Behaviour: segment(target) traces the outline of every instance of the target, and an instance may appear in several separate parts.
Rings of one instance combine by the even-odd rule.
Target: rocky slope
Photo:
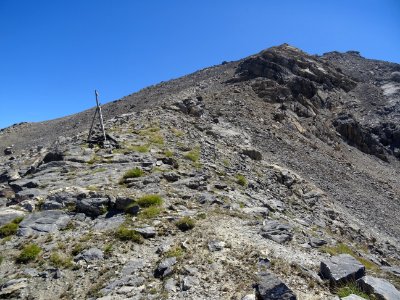
[[[31,124],[19,124],[0,131],[1,158],[0,163],[0,298],[21,299],[334,299],[353,293],[372,299],[399,299],[400,275],[400,227],[397,220],[400,210],[400,65],[362,58],[357,52],[333,52],[314,57],[286,44],[269,49],[237,62],[224,63],[169,82],[162,83],[103,106],[110,143],[86,143],[86,137],[93,110],[55,120]]]

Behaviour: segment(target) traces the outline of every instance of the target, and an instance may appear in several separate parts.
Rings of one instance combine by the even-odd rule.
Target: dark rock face
[[[321,262],[320,267],[320,273],[323,278],[328,279],[334,284],[339,284],[350,281],[354,281],[360,278],[365,275],[365,267],[358,261],[350,255],[346,254],[342,254],[335,256],[326,261]]]
[[[352,115],[346,114],[341,114],[333,123],[336,129],[349,144],[355,146],[365,153],[374,155],[387,162],[386,154],[391,154],[400,159],[400,127],[398,124],[390,123],[380,123],[371,128],[366,127],[357,122]]]
[[[90,198],[86,199],[82,199],[77,201],[76,206],[76,210],[77,212],[81,212],[87,215],[92,217],[96,217],[100,215],[105,213],[107,211],[109,204],[109,199],[107,198]]]
[[[259,280],[256,286],[256,295],[257,299],[266,300],[296,300],[297,298],[291,289],[287,287],[287,285],[281,281],[281,280],[271,273],[267,272],[263,272],[259,274]]]
[[[62,153],[58,152],[48,152],[43,159],[43,163],[48,163],[54,161],[62,161],[64,158]]]

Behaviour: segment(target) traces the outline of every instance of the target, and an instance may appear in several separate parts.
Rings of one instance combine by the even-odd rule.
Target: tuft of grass
[[[149,139],[150,143],[155,144],[162,145],[164,144],[164,140],[163,136],[159,133],[155,133],[151,135],[150,135]]]
[[[123,176],[123,179],[132,178],[137,178],[143,176],[144,172],[142,169],[138,168],[133,168],[135,169],[131,169],[125,172]]]
[[[110,256],[113,250],[113,244],[111,243],[109,243],[105,245],[104,248],[104,252],[106,256]]]
[[[171,158],[169,157],[173,157],[174,154],[173,151],[169,150],[165,150],[164,153],[165,156]]]
[[[77,255],[85,249],[86,247],[85,245],[81,243],[77,243],[72,249],[71,254],[75,256]]]
[[[195,223],[194,219],[190,218],[191,217],[186,216],[177,221],[175,224],[181,231],[187,231],[192,229],[195,227]]]
[[[361,297],[365,299],[370,299],[370,297],[360,289],[358,285],[354,282],[350,282],[345,285],[338,287],[335,289],[335,293],[341,298],[354,294]]]
[[[23,221],[24,217],[20,216],[22,217],[18,217],[13,220],[12,223],[17,224],[21,223]]]
[[[172,133],[177,137],[181,137],[185,134],[184,133],[183,131],[176,128],[171,128]]]
[[[71,257],[66,257],[62,255],[57,252],[53,252],[50,256],[49,260],[51,264],[55,267],[60,268],[71,268],[73,264],[72,261]]]
[[[200,148],[201,147],[197,146],[191,150],[184,155],[185,158],[193,162],[198,162],[198,161],[200,158]]]
[[[92,165],[96,163],[97,163],[101,162],[101,158],[99,156],[95,155],[91,158],[91,159],[87,161],[87,164]]]
[[[142,219],[151,219],[156,217],[162,212],[162,208],[155,206],[149,206],[151,207],[144,208],[144,209],[140,211],[139,216]]]
[[[22,250],[16,260],[17,263],[27,263],[36,259],[39,254],[42,250],[38,245],[32,243],[27,245],[26,245]]]
[[[4,259],[4,258],[5,257],[0,255],[0,265],[1,265]]]
[[[161,196],[154,194],[147,194],[149,195],[145,195],[136,200],[136,204],[140,206],[141,207],[145,207],[143,208],[154,206],[158,206],[162,205],[163,201],[161,197]]]
[[[245,176],[241,174],[237,174],[236,177],[236,183],[244,187],[246,187],[248,184],[248,182]]]
[[[132,241],[136,243],[141,244],[143,243],[143,237],[137,232],[135,230],[129,229],[123,225],[122,225],[117,229],[116,233],[116,237],[123,241]]]
[[[352,249],[350,247],[343,243],[339,243],[334,246],[325,246],[321,247],[321,251],[322,251],[331,255],[348,254],[353,256],[357,256],[356,255]]]
[[[10,223],[4,224],[4,225],[0,227],[0,237],[2,238],[10,236],[16,234],[19,227],[19,225],[15,223],[11,222]]]
[[[100,168],[93,170],[92,174],[93,172],[93,174],[103,172],[107,170],[106,168],[102,167],[103,168]]]
[[[178,247],[175,247],[171,249],[166,252],[165,252],[164,256],[167,258],[172,257],[180,257],[184,255],[184,251],[181,247],[177,246]]]

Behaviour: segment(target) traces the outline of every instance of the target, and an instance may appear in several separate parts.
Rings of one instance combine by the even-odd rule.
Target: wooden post
[[[105,141],[107,140],[106,137],[103,121],[102,111],[101,110],[101,106],[98,100],[98,94],[97,90],[95,90],[96,104],[96,108],[91,125],[88,136],[87,140],[90,141],[90,139],[92,132],[93,128],[97,113],[99,113],[99,117],[101,128],[103,134],[104,140]]]

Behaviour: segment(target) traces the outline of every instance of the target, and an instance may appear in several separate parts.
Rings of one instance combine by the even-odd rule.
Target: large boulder
[[[35,234],[40,234],[53,233],[66,228],[71,219],[65,212],[57,210],[48,210],[46,211],[42,211],[30,214],[19,224],[19,229],[17,233],[20,236],[29,236]]]
[[[389,282],[383,279],[377,278],[370,276],[365,276],[356,281],[364,292],[370,295],[374,295],[378,300],[400,300],[400,292]]]
[[[273,274],[268,272],[260,272],[258,282],[256,285],[256,299],[265,300],[296,300],[297,298],[296,296],[290,288],[277,277]]]
[[[365,275],[365,268],[363,264],[362,264],[352,256],[347,254],[340,254],[332,257],[328,260],[322,261],[320,264],[320,271],[321,277],[325,279],[329,279],[333,284],[339,284],[350,281],[354,281],[360,278]]]

